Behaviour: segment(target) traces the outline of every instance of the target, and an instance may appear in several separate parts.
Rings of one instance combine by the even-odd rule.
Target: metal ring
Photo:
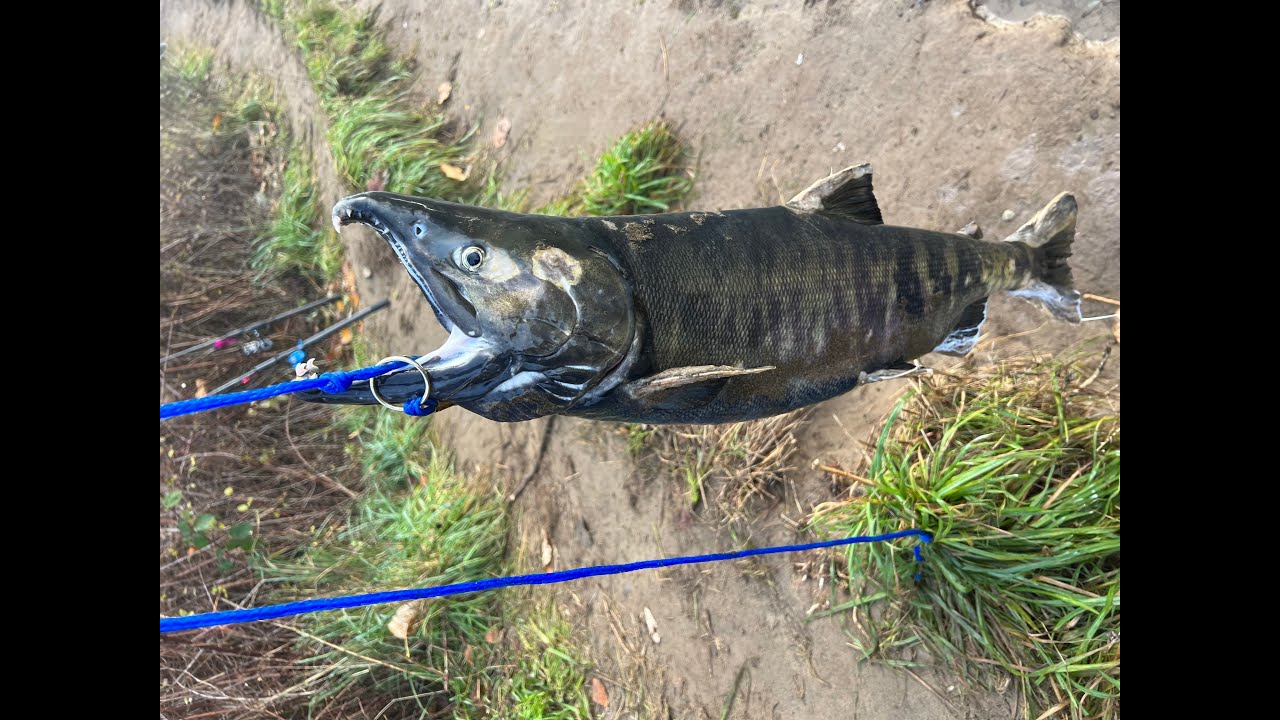
[[[377,366],[394,360],[405,362],[415,367],[423,377],[425,387],[420,403],[425,403],[429,398],[431,387],[430,379],[427,372],[417,360],[404,356],[391,356],[378,361]],[[369,379],[370,391],[378,402],[385,407],[403,412],[403,407],[392,404],[385,400],[378,392],[375,381],[384,375]]]

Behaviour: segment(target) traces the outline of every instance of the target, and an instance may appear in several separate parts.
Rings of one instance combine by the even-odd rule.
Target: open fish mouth
[[[332,221],[336,231],[343,226],[355,223],[363,224],[371,228],[390,245],[411,278],[424,294],[441,324],[451,332],[458,327],[470,337],[478,337],[481,333],[476,311],[455,282],[434,268],[429,256],[407,243],[405,231],[392,216],[399,212],[383,206],[375,199],[362,194],[341,200],[333,209]]]
[[[504,366],[494,354],[485,340],[468,336],[456,328],[442,347],[430,354],[415,357],[431,379],[430,396],[445,407],[449,404],[462,404],[484,396],[502,381]],[[413,366],[378,377],[374,381],[383,399],[397,405],[422,396],[426,387],[422,376]],[[368,382],[360,382],[339,393],[327,393],[321,390],[304,391],[301,395],[305,400],[326,404],[376,404],[377,400],[371,391]]]

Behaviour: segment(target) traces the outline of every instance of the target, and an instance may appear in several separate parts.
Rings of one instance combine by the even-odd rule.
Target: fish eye
[[[415,223],[413,226],[413,232],[415,236],[419,239],[425,236],[426,232],[425,226],[421,223]]]
[[[476,246],[469,246],[458,251],[456,258],[456,262],[462,269],[470,271],[477,271],[483,263],[486,255],[483,248]]]

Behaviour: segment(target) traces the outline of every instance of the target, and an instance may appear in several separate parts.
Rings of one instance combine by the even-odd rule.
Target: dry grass
[[[271,223],[287,150],[281,143],[275,112],[261,84],[211,76],[211,54],[177,49],[169,51],[160,75],[160,352],[162,356],[300,304],[297,297],[313,297],[314,286],[300,274],[261,275],[249,265],[254,242]],[[250,569],[252,553],[292,547],[348,505],[359,488],[358,474],[350,472],[345,433],[332,425],[333,410],[280,399],[255,406],[169,420],[160,425],[160,613],[169,616],[257,603],[260,595],[259,577]],[[257,623],[160,638],[160,702],[162,714],[185,717],[264,717],[305,701],[319,667],[298,664],[297,634],[284,625]],[[241,373],[255,361],[234,348],[190,355],[160,368],[160,402],[190,398]],[[299,317],[270,328],[263,334],[285,344],[325,324],[323,317]]]
[[[805,421],[807,409],[754,421],[715,425],[664,426],[636,425],[626,426],[630,446],[634,452],[646,447],[653,452],[661,464],[680,481],[691,508],[702,508],[703,519],[733,526],[740,525],[780,499],[785,474],[792,469],[790,462],[796,448],[795,432]]]

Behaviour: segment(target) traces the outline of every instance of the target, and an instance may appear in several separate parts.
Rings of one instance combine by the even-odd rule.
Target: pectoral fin
[[[933,368],[905,363],[898,363],[890,367],[870,372],[860,372],[859,377],[859,385],[886,380],[901,379],[915,376],[932,374]]]
[[[652,403],[667,402],[677,399],[692,401],[709,398],[719,391],[730,378],[774,370],[774,365],[747,369],[730,366],[703,365],[673,368],[628,383],[621,390],[634,398]]]

